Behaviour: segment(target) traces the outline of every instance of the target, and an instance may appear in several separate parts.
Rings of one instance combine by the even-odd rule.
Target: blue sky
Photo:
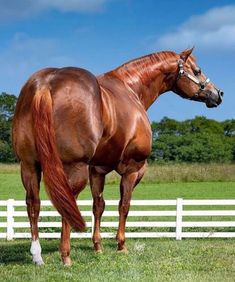
[[[154,52],[164,50],[172,50],[179,52],[188,47],[195,46],[194,52],[198,63],[215,84],[224,90],[225,94],[224,101],[219,108],[209,109],[203,104],[184,100],[171,92],[162,95],[149,110],[149,119],[158,121],[165,116],[180,120],[191,118],[197,115],[201,115],[218,120],[222,120],[234,118],[235,99],[235,1],[219,0],[196,1],[144,0],[19,0],[0,0],[0,91],[4,91],[18,95],[23,84],[32,73],[42,68],[50,66],[76,66],[85,68],[97,75],[112,69],[131,59]]]

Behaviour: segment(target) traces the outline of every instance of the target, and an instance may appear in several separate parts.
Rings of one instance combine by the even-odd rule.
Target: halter
[[[200,92],[204,90],[206,86],[210,81],[210,80],[211,79],[207,78],[203,81],[201,81],[197,78],[184,70],[183,62],[184,61],[180,59],[178,62],[179,70],[178,76],[178,80],[183,76],[185,76],[190,80],[192,81],[199,86],[199,89],[191,99],[193,98],[197,98],[199,96]]]

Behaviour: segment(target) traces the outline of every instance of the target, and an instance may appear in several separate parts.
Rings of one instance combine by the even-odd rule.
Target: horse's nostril
[[[223,97],[224,93],[224,92],[219,89],[217,89],[218,94],[220,98]]]

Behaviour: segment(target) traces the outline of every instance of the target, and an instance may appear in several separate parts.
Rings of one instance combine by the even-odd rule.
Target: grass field
[[[128,239],[129,255],[116,254],[116,244],[114,239],[103,239],[105,252],[99,256],[93,253],[91,241],[87,239],[73,239],[72,244],[72,258],[74,263],[71,268],[65,268],[61,265],[58,250],[59,240],[41,240],[44,260],[46,264],[42,268],[33,266],[29,252],[30,240],[16,240],[9,242],[0,239],[0,281],[123,281],[234,281],[235,265],[235,239],[187,239],[180,241],[173,239]],[[150,167],[150,174],[134,191],[133,199],[174,199],[178,197],[198,199],[225,199],[235,198],[234,165],[214,165],[201,167],[197,165],[187,167],[188,166],[166,166],[162,168]],[[24,199],[25,195],[18,171],[18,166],[0,166],[0,199]],[[118,199],[120,194],[116,175],[111,175],[105,188],[105,199]],[[90,199],[91,195],[88,186],[80,195],[80,199]],[[41,192],[41,199],[47,199],[43,186]],[[157,174],[159,179],[153,181]],[[208,178],[204,171],[208,171]],[[167,173],[170,177],[167,182]]]
[[[91,247],[91,241],[87,240],[72,240],[72,250],[73,266],[70,268],[66,268],[61,265],[58,250],[58,240],[41,240],[45,265],[42,267],[35,267],[31,262],[31,258],[29,254],[30,242],[25,240],[10,242],[0,242],[0,281],[15,281],[93,281],[181,281],[203,281],[207,282],[211,281],[234,281],[235,263],[235,244],[233,240],[188,240],[178,241],[166,239],[136,239],[128,240],[128,245],[130,251],[128,255],[118,254],[115,251],[115,241],[108,239],[104,240],[104,245],[105,251],[103,254],[95,255]]]
[[[235,164],[217,164],[205,165],[193,164],[191,165],[177,165],[149,166],[144,178],[134,191],[133,195],[133,199],[174,199],[178,197],[189,198],[210,198],[214,199],[227,198],[235,198]],[[0,165],[0,199],[9,199],[7,198],[21,199],[25,199],[25,192],[20,179],[19,169],[18,165]],[[104,192],[105,199],[119,199],[119,176],[114,173],[108,175]],[[80,195],[80,199],[91,199],[91,194],[88,186]],[[41,199],[47,199],[44,187],[41,188]]]
[[[149,165],[143,179],[140,181],[143,183],[165,183],[188,182],[222,182],[235,181],[235,164],[160,164],[156,165]],[[20,169],[18,164],[9,165],[5,164],[0,164],[0,173],[14,174],[18,174]],[[115,173],[110,173],[106,178],[106,183],[111,184],[118,183],[120,177]]]

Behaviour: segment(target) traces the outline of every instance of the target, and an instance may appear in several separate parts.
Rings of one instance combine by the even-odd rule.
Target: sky
[[[194,46],[194,54],[203,72],[225,93],[223,103],[217,108],[209,109],[202,103],[185,100],[171,92],[166,93],[159,97],[148,111],[150,121],[159,121],[165,116],[179,120],[191,119],[197,116],[203,116],[221,121],[234,118],[235,100],[235,1],[223,0],[209,0],[205,1],[187,0],[71,0],[0,0],[0,91],[18,95],[22,86],[33,72],[46,67],[56,67],[73,66],[85,68],[96,75],[106,72],[132,59],[155,52],[166,50],[171,50],[179,53],[184,49]]]

